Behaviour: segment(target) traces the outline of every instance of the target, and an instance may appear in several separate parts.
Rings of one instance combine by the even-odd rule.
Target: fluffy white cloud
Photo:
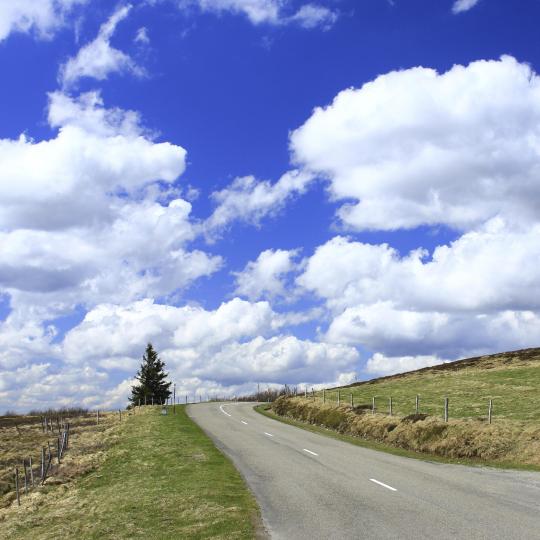
[[[65,86],[73,85],[78,80],[83,77],[89,77],[104,81],[112,72],[130,72],[138,76],[144,75],[144,71],[125,53],[111,46],[110,41],[118,24],[129,15],[131,5],[119,7],[100,28],[97,37],[91,42],[80,49],[75,57],[71,58],[60,68],[60,79]]]
[[[474,6],[478,4],[479,0],[455,0],[455,1],[452,7],[452,11],[455,15],[456,14],[467,11],[474,7]]]
[[[66,359],[74,364],[91,360],[101,361],[105,367],[113,357],[137,357],[144,344],[150,341],[160,350],[180,350],[188,357],[195,351],[214,352],[225,344],[261,335],[269,335],[290,322],[288,318],[274,312],[267,302],[252,303],[237,298],[222,304],[216,310],[208,311],[200,307],[187,305],[182,307],[159,304],[147,299],[126,305],[104,304],[97,306],[87,314],[82,323],[68,333],[64,341],[63,348]]]
[[[286,288],[284,282],[286,275],[290,273],[299,266],[294,260],[300,250],[274,250],[270,249],[261,252],[256,261],[250,261],[241,272],[235,273],[236,279],[236,287],[235,294],[249,298],[251,300],[256,300],[265,297],[273,298],[286,295]]]
[[[283,25],[294,23],[308,29],[319,27],[328,28],[334,24],[337,19],[337,13],[323,6],[311,3],[303,5],[295,12],[288,15],[290,0],[195,0],[203,11],[218,13],[226,12],[244,14],[255,25],[262,24]]]
[[[152,342],[160,353],[173,379],[178,383],[179,393],[190,392],[227,394],[252,391],[255,383],[279,384],[286,383],[296,384],[305,383],[313,384],[353,377],[358,360],[358,352],[354,348],[339,344],[318,343],[278,333],[292,321],[290,315],[275,313],[267,302],[252,303],[236,298],[212,310],[187,305],[180,307],[158,304],[148,299],[127,305],[101,304],[89,312],[81,323],[67,334],[62,345],[62,355],[73,368],[86,365],[97,366],[106,373],[112,370],[133,372],[140,361],[141,352],[148,341]]]
[[[85,3],[89,0],[5,0],[0,3],[0,41],[4,40],[13,32],[27,33],[34,32],[39,38],[46,39],[52,37],[55,31],[64,25],[67,17],[76,5]]]
[[[217,206],[211,216],[205,221],[205,229],[210,236],[222,230],[235,220],[249,222],[257,224],[263,217],[277,214],[288,200],[297,195],[304,193],[307,187],[313,179],[313,175],[294,170],[285,173],[274,185],[267,181],[258,181],[252,176],[236,178],[230,186],[212,194],[212,198],[216,202]]]
[[[540,281],[536,269],[540,256],[540,223],[525,230],[508,228],[499,219],[480,229],[467,233],[449,245],[436,247],[430,259],[424,250],[416,250],[401,258],[397,251],[386,244],[374,245],[351,241],[343,237],[336,237],[317,249],[307,263],[305,272],[298,278],[298,283],[327,301],[330,308],[338,311],[354,305],[390,301],[401,308],[412,308],[421,311],[436,311],[494,312],[504,310],[540,310]]]
[[[221,259],[196,250],[188,251],[185,246],[197,235],[197,227],[190,221],[191,205],[182,199],[171,197],[165,202],[159,200],[162,192],[156,181],[171,185],[184,170],[186,151],[170,143],[156,143],[141,126],[138,114],[118,109],[105,109],[98,93],[83,94],[77,101],[59,92],[50,95],[49,123],[60,130],[54,139],[36,142],[23,136],[17,140],[0,140],[0,159],[3,165],[0,175],[0,290],[10,293],[12,305],[19,309],[25,305],[55,306],[48,315],[52,318],[55,309],[61,311],[78,304],[92,306],[105,301],[130,301],[141,297],[166,295],[202,276],[210,274],[220,266]]]
[[[339,377],[341,372],[354,368],[358,359],[358,352],[353,348],[342,345],[333,345],[300,340],[293,336],[280,336],[265,339],[260,336],[246,343],[234,343],[223,348],[215,355],[210,357],[207,364],[195,369],[197,376],[216,379],[225,384],[237,384],[245,381],[302,383],[306,381],[313,384],[329,380],[334,381]]]
[[[496,216],[503,216],[506,220],[528,223],[539,218],[536,202],[540,196],[540,134],[537,127],[540,121],[540,80],[530,67],[506,56],[497,61],[476,61],[465,67],[458,65],[442,75],[434,70],[420,67],[385,74],[357,89],[348,89],[340,92],[329,107],[316,109],[308,121],[291,135],[291,146],[295,161],[308,171],[329,179],[333,198],[355,200],[343,206],[338,214],[345,224],[356,229],[388,230],[438,224],[469,230]]]
[[[304,28],[309,29],[320,27],[324,29],[328,29],[334,25],[339,15],[334,11],[322,6],[313,4],[307,4],[300,7],[300,9],[288,19],[292,22],[296,22]]]
[[[360,344],[391,356],[436,354],[445,358],[532,346],[540,340],[539,313],[540,280],[536,271],[540,257],[540,224],[524,231],[505,228],[499,220],[477,231],[467,233],[449,245],[437,247],[430,258],[421,249],[402,257],[389,245],[370,245],[338,237],[319,247],[306,264],[305,272],[297,278],[299,285],[323,299],[334,316],[325,338],[336,343]]]
[[[375,353],[366,363],[366,372],[380,376],[390,375],[420,369],[426,367],[431,367],[446,362],[438,357],[430,356],[414,356],[392,357],[387,357],[379,353]]]

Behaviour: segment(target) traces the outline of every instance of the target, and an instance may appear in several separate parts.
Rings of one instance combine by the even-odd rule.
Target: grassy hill
[[[540,349],[536,348],[479,357],[336,388],[316,392],[306,398],[302,396],[280,398],[272,406],[274,413],[282,418],[330,429],[361,441],[374,442],[384,448],[453,460],[483,463],[503,466],[540,468]],[[447,397],[449,405],[449,422],[444,422],[444,401]],[[493,405],[492,423],[488,423],[488,405],[490,399]],[[416,395],[419,400],[419,411],[416,415]],[[375,413],[371,410],[375,398]],[[390,399],[393,403],[390,415]]]
[[[339,388],[342,400],[349,401],[352,393],[355,405],[372,406],[372,397],[376,397],[376,407],[381,412],[389,411],[389,399],[392,398],[393,413],[404,416],[415,412],[416,395],[419,395],[420,413],[443,416],[445,396],[449,398],[449,413],[451,418],[486,418],[489,400],[493,399],[493,419],[504,419],[521,420],[527,422],[540,422],[540,347],[468,359],[358,383]],[[325,392],[327,400],[337,402],[338,388]],[[322,391],[316,394],[322,398]]]

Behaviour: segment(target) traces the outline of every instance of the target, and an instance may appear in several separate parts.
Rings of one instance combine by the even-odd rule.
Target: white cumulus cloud
[[[313,175],[294,170],[286,173],[274,184],[267,181],[259,181],[252,176],[236,178],[230,185],[222,190],[212,194],[212,199],[218,204],[212,214],[205,222],[205,229],[210,236],[220,232],[234,221],[243,221],[258,224],[263,217],[274,215],[280,211],[287,201],[295,196],[303,194],[313,179]]]
[[[296,162],[310,172],[329,179],[332,197],[351,201],[340,208],[339,215],[346,226],[360,230],[390,230],[440,224],[463,230],[469,230],[496,216],[525,223],[538,218],[538,208],[535,202],[540,196],[540,184],[537,180],[540,170],[540,77],[527,65],[507,56],[497,61],[478,61],[465,66],[456,66],[444,74],[422,67],[387,73],[357,89],[348,89],[339,93],[328,107],[315,109],[312,115],[291,137],[291,148]]]
[[[455,14],[461,13],[467,11],[471,9],[479,3],[479,0],[455,0],[455,1],[452,7],[452,12]]]
[[[56,31],[66,23],[69,16],[75,6],[79,4],[85,4],[89,0],[2,0],[0,3],[0,41],[5,40],[12,32],[27,33],[33,33],[38,37],[42,39],[50,39]]]
[[[414,356],[392,357],[387,357],[379,353],[375,353],[366,363],[366,372],[382,376],[405,372],[420,369],[426,367],[430,367],[444,363],[444,360],[433,356]]]
[[[97,37],[91,42],[81,48],[75,57],[70,58],[60,69],[60,79],[64,86],[71,86],[81,78],[88,77],[100,80],[106,79],[113,72],[129,72],[139,76],[144,75],[144,70],[135,63],[129,55],[111,46],[110,41],[119,23],[128,16],[131,5],[119,7],[100,28]]]
[[[241,272],[235,273],[236,281],[236,287],[235,294],[246,297],[252,300],[256,300],[265,297],[274,298],[286,295],[286,287],[284,283],[286,276],[297,268],[298,264],[294,260],[298,254],[299,250],[274,250],[270,249],[262,252],[255,261],[250,261]]]

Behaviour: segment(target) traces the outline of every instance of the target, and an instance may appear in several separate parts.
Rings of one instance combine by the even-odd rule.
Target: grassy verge
[[[256,537],[259,520],[256,502],[233,465],[220,453],[197,425],[186,415],[184,407],[177,407],[177,415],[160,416],[158,408],[149,407],[129,417],[118,428],[118,441],[107,450],[107,455],[98,469],[70,484],[50,487],[48,493],[40,491],[25,497],[20,508],[13,506],[2,511],[0,518],[0,538],[65,539],[139,538],[152,539],[250,539]]]
[[[534,471],[540,471],[540,466],[532,464],[524,464],[513,461],[497,460],[476,459],[459,457],[443,456],[426,452],[418,452],[394,446],[366,438],[345,434],[324,426],[314,424],[289,417],[276,414],[267,403],[255,407],[256,411],[263,415],[286,424],[328,437],[350,443],[361,447],[384,452],[398,456],[427,461],[465,465],[472,466],[489,466],[504,469],[512,469]]]

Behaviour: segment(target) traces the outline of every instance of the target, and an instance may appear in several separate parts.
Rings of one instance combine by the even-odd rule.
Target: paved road
[[[281,423],[256,413],[250,403],[207,403],[189,406],[188,413],[232,460],[245,478],[260,504],[264,523],[272,538],[289,540],[302,539],[476,539],[540,539],[540,474],[439,464],[399,457],[358,447]]]

